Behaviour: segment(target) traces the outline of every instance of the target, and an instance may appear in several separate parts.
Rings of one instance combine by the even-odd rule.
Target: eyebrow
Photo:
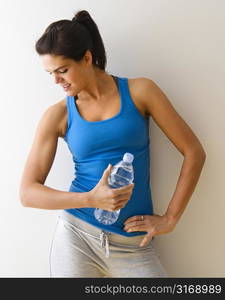
[[[68,66],[69,65],[65,65],[61,66],[54,70],[53,72],[55,72],[64,67]],[[50,71],[46,70],[46,72],[50,72],[51,73]]]

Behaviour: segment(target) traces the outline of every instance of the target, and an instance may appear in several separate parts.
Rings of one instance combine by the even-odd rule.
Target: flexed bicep
[[[29,185],[35,183],[39,183],[44,184],[53,163],[56,153],[59,135],[58,128],[59,121],[58,118],[59,114],[57,114],[58,108],[54,105],[46,110],[41,119],[37,127],[32,145],[27,159],[25,165],[21,180],[20,189],[21,193],[23,193]]]

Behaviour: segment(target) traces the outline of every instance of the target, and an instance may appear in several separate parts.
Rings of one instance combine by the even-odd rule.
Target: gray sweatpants
[[[141,247],[138,245],[145,235],[139,236],[128,237],[104,231],[78,218],[63,210],[59,214],[53,238],[50,253],[50,277],[74,277],[78,278],[83,277],[89,278],[106,277],[110,278],[115,277],[166,277],[168,276],[158,257],[154,248],[154,238],[147,246]]]

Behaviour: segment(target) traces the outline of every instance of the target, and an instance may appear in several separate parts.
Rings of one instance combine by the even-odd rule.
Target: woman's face
[[[88,74],[90,74],[90,70],[92,67],[92,59],[91,54],[88,50],[85,55],[81,61],[77,62],[72,59],[66,58],[63,56],[49,54],[41,55],[42,62],[44,66],[44,69],[52,75],[56,84],[60,84],[68,96],[75,96],[84,88],[88,78]]]

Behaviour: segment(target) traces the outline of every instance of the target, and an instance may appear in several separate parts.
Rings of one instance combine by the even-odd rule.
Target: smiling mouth
[[[66,90],[72,85],[70,84],[66,84],[66,85],[61,86]]]

